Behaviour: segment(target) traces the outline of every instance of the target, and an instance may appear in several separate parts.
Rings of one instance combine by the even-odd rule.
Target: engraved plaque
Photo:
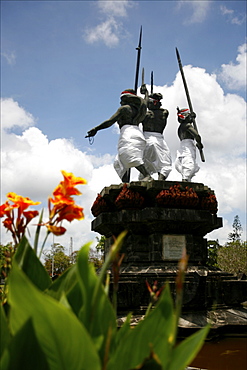
[[[186,247],[186,239],[185,235],[163,235],[162,246],[162,255],[163,259],[168,260],[179,260],[182,256],[182,252],[184,247]]]

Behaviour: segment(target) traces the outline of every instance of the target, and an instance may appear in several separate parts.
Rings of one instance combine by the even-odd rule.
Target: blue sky
[[[194,107],[197,114],[197,122],[205,147],[206,164],[200,164],[201,170],[193,181],[202,182],[215,190],[219,203],[219,216],[224,218],[224,228],[211,235],[224,243],[231,228],[234,216],[238,214],[245,230],[245,199],[246,69],[246,1],[110,1],[1,1],[1,85],[2,107],[2,177],[3,199],[7,191],[14,191],[22,195],[44,200],[61,179],[60,169],[64,169],[88,180],[80,200],[85,209],[86,219],[80,223],[80,235],[77,224],[68,226],[67,239],[60,239],[64,244],[73,235],[77,250],[82,243],[94,238],[96,234],[90,232],[91,215],[90,208],[97,194],[105,186],[120,182],[112,167],[118,139],[118,128],[114,126],[97,134],[92,147],[84,137],[87,131],[111,116],[119,106],[119,96],[122,90],[134,87],[136,55],[140,26],[143,27],[141,66],[145,68],[145,83],[150,84],[150,72],[154,70],[154,82],[157,92],[164,94],[163,107],[170,111],[166,136],[174,162],[179,142],[177,136],[176,106],[187,106],[175,53],[175,46],[179,49]],[[174,168],[168,180],[179,180],[180,176]],[[10,238],[3,233],[3,241]]]

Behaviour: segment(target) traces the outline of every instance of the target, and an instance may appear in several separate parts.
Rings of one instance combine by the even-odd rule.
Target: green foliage
[[[208,332],[208,327],[200,330],[176,346],[177,319],[176,314],[179,310],[173,307],[173,303],[168,285],[163,291],[155,308],[133,329],[130,324],[131,314],[127,318],[125,324],[117,331],[116,314],[107,294],[104,284],[107,271],[111,262],[115,259],[119,251],[124,234],[116,240],[98,276],[92,264],[88,262],[90,244],[86,245],[80,250],[76,264],[68,269],[53,283],[25,238],[14,259],[12,269],[8,279],[7,294],[7,302],[1,309],[1,320],[3,329],[1,333],[1,359],[0,366],[1,370],[20,369],[51,370],[116,370],[145,369],[182,370],[192,361],[203,344]]]
[[[105,243],[106,237],[103,235],[102,234],[100,238],[98,237],[96,237],[98,244],[97,242],[96,249],[97,251],[102,253],[102,254],[104,253]]]
[[[12,255],[13,257],[14,252],[14,248],[12,244],[13,243],[9,243],[5,245],[0,244],[0,277],[1,279],[5,279],[6,278],[11,267]]]
[[[246,240],[245,242],[235,241],[237,242],[231,242],[227,243],[224,247],[219,248],[218,252],[217,261],[219,268],[224,271],[235,274],[242,273],[246,274],[247,276],[247,244]]]
[[[66,255],[64,251],[65,249],[63,246],[58,243],[54,243],[52,246],[52,250],[48,252],[45,253],[45,262],[44,264],[47,271],[49,275],[53,277],[55,275],[61,275],[67,268],[73,264],[72,260],[76,258],[73,254],[72,259],[70,256]]]
[[[218,268],[219,267],[217,261],[218,251],[221,246],[220,245],[218,239],[216,240],[211,240],[207,241],[208,254],[207,265],[207,266],[212,267]]]
[[[234,218],[233,225],[232,224],[233,230],[233,232],[231,233],[229,233],[228,238],[230,242],[234,242],[239,241],[239,243],[241,239],[242,227],[240,219],[238,215],[237,214]]]

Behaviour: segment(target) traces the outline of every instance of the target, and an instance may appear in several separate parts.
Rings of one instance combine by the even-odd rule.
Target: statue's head
[[[120,100],[121,98],[120,103],[122,105],[129,105],[134,107],[137,109],[137,113],[135,117],[134,116],[134,120],[138,125],[144,119],[146,112],[147,108],[145,102],[141,97],[137,96],[135,90],[131,89],[126,89],[121,93]]]
[[[149,109],[159,109],[162,104],[160,101],[162,98],[163,100],[163,95],[160,93],[154,93],[149,95],[148,106]]]
[[[187,108],[183,108],[181,109],[177,108],[177,112],[178,120],[179,123],[185,123],[190,122],[190,110]]]
[[[127,89],[122,92],[121,91],[120,100],[121,98],[120,103],[121,105],[130,104],[132,104],[132,102],[137,102],[138,100],[138,98],[136,94],[135,90],[131,89]]]

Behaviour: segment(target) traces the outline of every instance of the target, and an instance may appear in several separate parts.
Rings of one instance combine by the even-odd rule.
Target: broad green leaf
[[[195,333],[183,341],[174,349],[172,354],[170,366],[167,368],[170,370],[184,370],[184,368],[190,364],[200,350],[206,338],[210,328],[209,325],[199,330]]]
[[[44,210],[43,208],[40,214],[39,221],[36,229],[34,243],[34,251],[37,256],[38,247],[38,243],[41,229],[43,217]]]
[[[156,359],[154,354],[152,352],[150,358],[144,360],[144,362],[140,365],[139,365],[134,369],[143,370],[162,370],[164,369],[160,363],[158,359]]]
[[[29,278],[39,289],[44,290],[51,284],[51,280],[45,268],[40,261],[36,255],[34,251],[30,245],[26,237],[23,237],[19,245],[15,254],[14,259],[20,267]]]
[[[76,283],[78,280],[77,276],[76,265],[74,265],[70,267],[65,271],[54,281],[52,283],[49,287],[46,292],[48,294],[57,300],[59,300],[61,296],[64,292],[66,293],[70,291]]]
[[[116,329],[116,317],[111,303],[104,290],[103,286],[98,284],[98,277],[95,272],[93,265],[88,263],[88,259],[89,245],[85,245],[79,252],[77,266],[78,275],[81,288],[83,305],[79,317],[97,344],[101,343],[101,347],[99,350],[102,361],[105,355],[105,348],[109,333],[114,336]],[[95,290],[97,290],[97,295],[95,295]]]
[[[11,273],[9,277],[9,300],[10,308],[10,328],[15,335],[30,317],[32,320],[35,334],[49,364],[50,370],[86,370],[91,369],[100,370],[100,361],[91,339],[84,327],[74,314],[60,303],[37,289],[20,269],[14,261]]]
[[[155,309],[147,316],[134,328],[127,333],[119,343],[114,353],[112,353],[107,369],[108,370],[128,370],[134,368],[143,363],[144,359],[149,357],[151,350],[152,350],[162,363],[162,367],[165,365],[169,358],[171,348],[171,344],[174,333],[174,324],[175,318],[173,312],[173,304],[169,289],[167,287],[163,292]]]
[[[1,356],[4,350],[4,349],[8,344],[11,338],[6,316],[3,306],[1,304],[0,309],[0,321],[1,325],[0,336],[0,356]]]
[[[132,330],[130,326],[130,323],[132,314],[130,313],[129,313],[124,323],[121,327],[117,332],[116,335],[115,343],[116,347],[123,339],[124,341],[124,337],[128,335],[129,331]],[[115,349],[114,347],[113,352]]]
[[[81,290],[78,279],[77,272],[77,268],[75,264],[69,268],[61,275],[52,284],[46,292],[48,294],[57,300],[59,300],[63,294],[66,294],[69,303],[74,313],[75,313],[77,317],[82,306],[82,295]]]
[[[16,334],[13,338],[8,349],[4,354],[1,365],[1,370],[23,370],[21,369],[30,370],[49,370],[48,363],[42,350],[37,340],[32,323],[30,318],[21,328]]]

